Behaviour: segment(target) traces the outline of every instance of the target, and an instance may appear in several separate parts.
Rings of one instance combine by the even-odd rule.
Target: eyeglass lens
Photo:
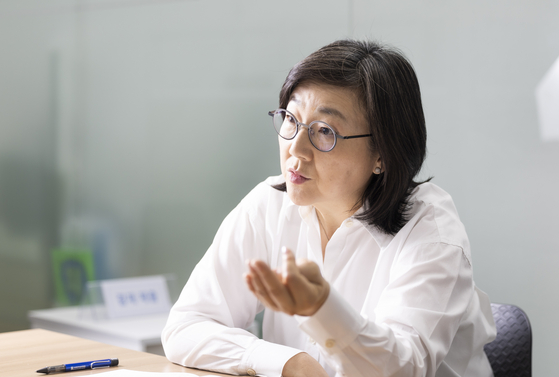
[[[320,121],[316,121],[308,125],[309,131],[309,136],[312,144],[318,149],[322,151],[330,151],[335,146],[336,138],[334,131],[328,124]],[[298,128],[298,122],[293,115],[283,109],[277,109],[273,116],[273,124],[278,134],[285,139],[289,140],[294,138],[296,136]]]

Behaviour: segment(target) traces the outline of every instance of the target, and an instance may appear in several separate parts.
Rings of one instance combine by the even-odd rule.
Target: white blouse
[[[182,365],[225,373],[279,377],[286,361],[301,351],[307,352],[321,363],[330,376],[451,376],[492,377],[491,369],[482,347],[496,336],[489,298],[473,282],[469,241],[450,196],[434,184],[424,183],[415,189],[410,199],[410,221],[393,237],[352,217],[345,220],[328,242],[323,261],[317,216],[313,207],[300,207],[291,202],[286,193],[274,189],[270,185],[282,182],[282,177],[271,177],[253,189],[227,217],[220,227],[210,248],[194,270],[171,312],[162,336],[163,347],[169,360]],[[264,307],[246,287],[243,277],[246,259],[262,259],[275,269],[281,264],[281,246],[289,247],[298,258],[306,258],[317,263],[324,277],[331,285],[330,295],[323,306],[311,317],[290,316],[266,309],[263,322],[263,341],[245,330]]]

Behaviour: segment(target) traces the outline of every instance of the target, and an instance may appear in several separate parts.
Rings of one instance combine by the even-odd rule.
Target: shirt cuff
[[[297,354],[304,351],[282,345],[264,341],[265,340],[258,340],[246,351],[239,367],[238,373],[241,374],[254,376],[281,377],[282,371],[284,366],[287,361]]]
[[[328,298],[319,310],[313,315],[308,317],[300,316],[295,316],[299,324],[300,329],[310,336],[325,351],[330,354],[339,352],[345,348],[361,333],[369,321],[362,316],[348,304],[338,292],[331,288]]]

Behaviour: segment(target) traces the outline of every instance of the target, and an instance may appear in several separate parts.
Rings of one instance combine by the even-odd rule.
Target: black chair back
[[[494,377],[531,377],[532,363],[531,357],[532,349],[532,336],[530,323],[526,314],[519,308],[513,305],[492,303],[491,306],[497,330],[496,339],[492,342],[485,345],[484,349],[492,367],[494,373]]]

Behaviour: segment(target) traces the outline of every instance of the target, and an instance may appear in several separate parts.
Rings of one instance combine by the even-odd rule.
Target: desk
[[[132,350],[41,329],[34,329],[4,333],[0,333],[0,377],[39,377],[45,375],[36,373],[38,369],[48,366],[107,358],[119,358],[119,367],[73,372],[51,375],[62,377],[76,377],[90,375],[115,370],[120,367],[130,370],[157,372],[177,372],[190,373],[200,376],[216,375],[221,376],[227,375],[186,368],[172,363],[162,356]]]
[[[164,355],[161,340],[161,333],[167,321],[168,313],[110,319],[94,319],[91,310],[86,307],[63,307],[59,308],[29,311],[28,316],[32,328],[40,328],[109,344],[134,350]]]

